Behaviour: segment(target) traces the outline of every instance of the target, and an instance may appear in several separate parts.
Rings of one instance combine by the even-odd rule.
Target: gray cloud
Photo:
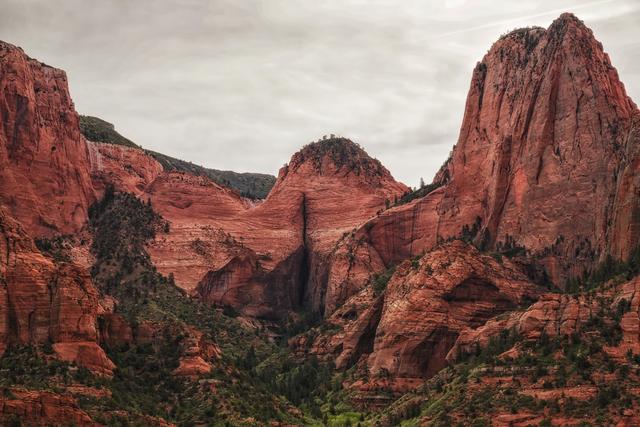
[[[571,0],[500,2],[475,0],[393,1],[336,0],[317,2],[298,0],[127,1],[123,0],[85,1],[4,0],[0,22],[0,39],[19,45],[30,55],[67,71],[78,112],[99,116],[116,124],[120,132],[146,147],[214,168],[273,173],[302,145],[325,134],[336,133],[353,138],[384,163],[398,179],[415,186],[420,176],[429,180],[447,156],[457,138],[472,69],[500,34],[520,26],[538,25],[546,27],[561,11],[573,11],[590,26],[608,51],[632,98],[640,96],[640,43],[635,33],[640,17],[640,4],[634,0],[577,1]]]

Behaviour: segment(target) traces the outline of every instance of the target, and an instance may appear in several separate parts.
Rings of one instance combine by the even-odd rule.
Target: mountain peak
[[[519,58],[518,63],[524,65],[529,63],[528,58],[532,56],[540,56],[551,58],[554,52],[563,47],[572,51],[573,56],[587,57],[591,60],[603,59],[606,55],[600,54],[603,50],[601,43],[597,41],[591,29],[586,26],[584,22],[571,13],[563,13],[551,23],[547,29],[537,26],[517,28],[501,36],[497,42],[493,45],[489,52],[499,52],[501,59],[513,60],[514,56],[506,53],[510,52]],[[540,55],[535,52],[537,46],[545,51]]]
[[[327,174],[338,171],[347,172],[352,172],[358,175],[381,176],[389,174],[388,170],[376,159],[371,158],[360,145],[345,137],[331,135],[330,138],[326,136],[305,146],[292,156],[291,160],[287,168],[288,171],[296,171],[306,164],[310,164],[315,172],[321,174]]]
[[[616,182],[610,178],[624,165],[629,138],[637,108],[627,95],[615,69],[591,30],[574,15],[565,12],[546,29],[528,28],[512,31],[495,43],[474,71],[460,135],[448,168],[451,178],[446,194],[448,200],[440,204],[448,218],[458,217],[456,224],[472,223],[475,217],[483,218],[483,233],[494,244],[507,241],[509,236],[519,236],[519,244],[534,252],[544,252],[560,234],[566,239],[564,254],[576,254],[575,245],[587,238],[597,253],[604,253],[607,244],[602,224],[614,219],[604,219],[615,210],[611,196],[604,205],[594,194],[616,194]],[[579,260],[563,255],[558,262],[573,266],[594,261],[586,256]],[[585,216],[582,206],[600,206],[598,211]],[[556,273],[565,267],[554,266]],[[571,218],[582,219],[578,225]],[[567,200],[566,194],[577,195]],[[479,204],[478,195],[484,196]]]
[[[564,29],[570,26],[574,26],[586,29],[591,31],[585,24],[585,23],[572,13],[568,12],[564,12],[557,18],[553,21],[549,28],[549,31]]]
[[[567,44],[570,46],[578,46],[586,55],[593,56],[593,51],[603,51],[602,45],[595,37],[592,30],[586,26],[584,22],[571,13],[564,13],[554,20],[547,30],[547,36],[552,44],[554,43],[557,45]]]

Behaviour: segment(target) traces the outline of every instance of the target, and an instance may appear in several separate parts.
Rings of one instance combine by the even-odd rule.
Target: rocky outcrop
[[[539,291],[519,270],[506,259],[499,261],[489,256],[480,254],[475,248],[458,241],[437,248],[423,257],[416,265],[409,262],[401,264],[389,282],[385,295],[381,318],[377,328],[372,352],[369,358],[369,370],[374,373],[383,370],[398,379],[428,378],[447,364],[445,358],[463,328],[483,324],[492,317],[528,303],[538,295]]]
[[[99,376],[108,377],[112,376],[116,366],[109,358],[101,347],[94,341],[86,341],[82,342],[55,342],[52,347],[55,353],[60,359],[86,368],[94,374]]]
[[[97,344],[97,328],[98,292],[92,283],[86,270],[71,263],[57,263],[41,254],[19,224],[0,208],[0,277],[0,348],[3,353],[8,345],[42,344],[48,342],[54,343],[54,347],[59,357],[70,362],[76,362],[101,375],[110,375],[114,367],[103,351]]]
[[[385,387],[400,391],[415,387],[447,365],[447,357],[462,331],[481,326],[497,315],[529,304],[541,295],[541,290],[522,273],[519,267],[506,258],[496,259],[461,241],[454,241],[439,246],[422,257],[401,263],[389,280],[383,293],[375,294],[372,284],[349,299],[327,321],[339,330],[334,333],[323,333],[313,337],[310,342],[298,342],[292,344],[308,347],[311,352],[336,361],[337,367],[344,369],[359,361],[375,376],[385,378]],[[360,388],[366,388],[369,384],[362,384]]]
[[[358,145],[344,138],[333,138],[310,144],[292,156],[290,163],[281,169],[276,183],[264,205],[265,210],[274,210],[299,193],[303,219],[302,229],[308,273],[304,287],[304,301],[306,306],[315,311],[328,313],[356,291],[330,294],[327,287],[328,275],[328,259],[335,245],[342,237],[391,204],[409,190],[406,186],[395,181],[386,168],[378,161],[372,158]]]
[[[117,145],[87,141],[87,146],[89,151],[90,167],[93,186],[101,194],[108,185],[113,185],[117,190],[140,195],[145,191],[146,187],[154,181],[163,171],[162,165],[145,153],[142,149]]]
[[[181,356],[179,362],[179,366],[173,371],[173,375],[181,377],[197,378],[199,376],[209,373],[213,367],[212,363],[216,362],[221,356],[221,352],[217,345],[205,337],[203,333],[193,328],[189,328],[186,332],[186,337],[181,341],[180,347]]]
[[[29,391],[12,389],[0,396],[0,422],[4,425],[18,425],[41,426],[55,425],[100,426],[100,424],[92,420],[88,414],[79,408],[77,401],[72,396],[65,396],[45,391]]]
[[[293,156],[290,163],[280,171],[278,180],[266,201],[256,205],[204,178],[178,173],[164,174],[148,186],[144,195],[171,224],[169,233],[158,238],[148,247],[154,262],[164,274],[173,274],[178,285],[195,293],[204,300],[220,306],[228,305],[248,316],[269,318],[286,316],[290,310],[304,306],[320,312],[324,307],[327,276],[326,260],[338,240],[407,191],[405,186],[396,182],[379,162],[371,158],[357,145],[347,139],[328,139],[311,144]],[[331,296],[331,308],[351,294],[346,293],[339,296]]]
[[[79,130],[78,117],[69,93],[67,78],[64,72],[46,65],[28,57],[21,49],[0,41],[0,135],[0,202],[11,216],[19,220],[30,234],[37,236],[68,233],[77,231],[86,223],[88,207],[95,199],[94,192],[91,182],[88,150]]]
[[[376,295],[372,287],[367,287],[349,298],[345,304],[335,310],[327,320],[327,329],[314,330],[310,333],[298,336],[290,340],[289,345],[302,354],[309,352],[325,360],[334,362],[337,369],[346,369],[358,363],[366,363],[366,359],[372,352],[377,327],[380,321],[384,299],[383,295]]]
[[[511,313],[507,316],[490,320],[480,327],[468,327],[463,330],[446,358],[453,363],[462,354],[470,354],[487,345],[492,337],[497,337],[503,330],[514,331],[526,341],[537,341],[544,335],[551,338],[561,336],[568,337],[574,334],[584,333],[588,325],[597,317],[606,317],[602,313],[616,313],[620,308],[620,303],[624,300],[624,306],[628,306],[621,315],[620,324],[622,339],[618,345],[605,348],[612,357],[623,360],[627,357],[627,353],[640,354],[640,278],[636,278],[620,285],[616,285],[596,294],[586,295],[547,294],[525,311]]]
[[[361,287],[370,263],[372,269],[388,266],[429,249],[440,241],[465,234],[483,248],[498,249],[513,246],[527,248],[558,285],[610,253],[619,257],[627,256],[636,243],[637,216],[636,175],[637,163],[637,107],[628,97],[608,57],[589,29],[573,15],[563,14],[546,30],[539,28],[516,30],[497,41],[474,70],[460,135],[451,157],[437,176],[435,188],[426,196],[386,211],[360,228],[340,245],[331,260],[330,285],[338,290]],[[355,278],[345,266],[345,257],[353,259],[360,271]]]

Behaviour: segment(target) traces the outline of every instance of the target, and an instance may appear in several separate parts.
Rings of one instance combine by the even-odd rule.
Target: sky
[[[422,176],[429,183],[457,140],[472,69],[499,36],[517,27],[537,25],[547,27],[562,11],[573,12],[588,25],[603,44],[632,98],[640,101],[640,1],[636,0],[529,0],[507,1],[459,0],[210,0],[100,0],[1,0],[0,39],[23,48],[28,55],[66,71],[77,112],[113,122],[120,133],[144,147],[212,168],[275,174],[302,145],[331,133],[348,137],[363,146],[371,156],[378,158],[398,180],[415,187]]]

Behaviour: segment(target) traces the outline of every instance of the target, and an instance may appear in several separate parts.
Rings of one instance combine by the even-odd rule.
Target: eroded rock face
[[[468,329],[479,327],[499,314],[528,305],[542,294],[541,289],[535,285],[522,273],[520,268],[505,257],[499,260],[480,252],[474,247],[461,241],[454,241],[441,245],[421,257],[400,264],[386,286],[386,290],[375,293],[372,286],[367,286],[350,298],[327,319],[329,332],[301,337],[291,345],[334,361],[340,370],[360,362],[375,378],[384,378],[385,388],[402,391],[418,385],[448,364],[446,356],[454,346],[460,334]],[[372,385],[362,383],[358,387],[364,390]]]
[[[218,268],[227,260],[236,254],[241,246],[225,229],[242,228],[243,223],[234,224],[234,220],[249,207],[249,203],[231,190],[221,187],[205,177],[198,177],[182,173],[173,172],[162,174],[149,185],[142,197],[150,199],[155,210],[170,222],[170,233],[159,236],[148,248],[154,263],[163,274],[174,274],[177,284],[188,291],[193,290],[208,271]]]
[[[156,178],[163,173],[163,166],[152,157],[146,154],[142,149],[110,144],[87,141],[90,162],[92,182],[97,192],[102,193],[107,185],[112,185],[119,191],[141,195]]]
[[[583,331],[587,324],[603,307],[615,313],[621,300],[625,300],[631,306],[622,316],[620,323],[622,339],[619,345],[604,348],[613,358],[624,359],[629,351],[633,354],[640,354],[640,278],[636,278],[593,295],[545,294],[534,304],[524,311],[511,313],[507,316],[490,320],[480,327],[471,326],[463,330],[447,356],[447,360],[454,362],[459,355],[475,351],[477,347],[485,347],[492,337],[498,336],[503,330],[514,330],[525,340],[536,341],[544,334],[548,337],[567,336]]]
[[[216,362],[221,356],[221,352],[217,345],[205,337],[203,333],[193,328],[188,328],[185,339],[180,344],[181,355],[178,368],[173,371],[173,375],[184,377],[195,378],[201,375],[209,373],[212,368],[212,363]]]
[[[0,283],[0,353],[3,353],[7,346],[13,344],[22,345],[52,342],[59,357],[70,362],[76,362],[101,375],[110,375],[114,367],[104,352],[97,344],[97,330],[98,292],[92,283],[86,270],[71,263],[55,263],[41,254],[19,224],[0,208]]]
[[[95,427],[102,425],[92,420],[90,416],[79,407],[76,400],[70,396],[66,396],[44,391],[27,391],[12,389],[9,396],[0,396],[0,421],[4,425],[11,425],[10,423],[18,422],[22,425],[70,425]]]
[[[332,258],[331,285],[336,288],[360,288],[367,275],[359,272],[360,280],[353,278],[341,259],[359,253],[355,259],[373,260],[373,269],[381,263],[388,266],[433,247],[440,241],[466,233],[478,244],[490,249],[507,245],[524,247],[537,256],[555,282],[560,283],[610,253],[619,257],[626,257],[636,243],[638,208],[636,190],[638,132],[637,107],[627,96],[615,69],[590,30],[573,15],[564,14],[546,30],[540,28],[516,30],[497,41],[474,70],[460,135],[451,157],[435,179],[440,186],[425,197],[387,211],[363,226],[341,245]]]
[[[274,209],[292,198],[296,193],[302,195],[303,236],[307,259],[308,278],[305,285],[304,296],[306,306],[313,310],[330,312],[352,294],[351,292],[331,292],[327,286],[328,276],[328,258],[336,243],[345,235],[393,202],[408,190],[406,186],[395,181],[386,168],[378,161],[370,157],[356,144],[346,139],[336,138],[310,144],[294,155],[288,165],[281,170],[276,183],[264,205],[265,209]]]
[[[0,41],[0,135],[0,202],[10,214],[21,222],[26,230],[33,236],[71,233],[79,230],[86,223],[88,207],[95,199],[94,191],[91,183],[88,149],[79,131],[78,117],[69,93],[67,78],[63,71],[50,67],[26,56],[22,49]]]
[[[326,261],[336,242],[350,231],[408,190],[405,186],[395,181],[384,167],[350,140],[332,139],[311,144],[293,156],[290,163],[280,171],[278,180],[266,201],[257,205],[204,178],[175,173],[161,175],[149,185],[142,197],[149,197],[154,207],[172,223],[169,234],[160,236],[150,246],[149,251],[155,263],[164,274],[174,274],[177,284],[215,305],[232,307],[245,315],[266,318],[284,317],[291,310],[304,306],[320,312],[325,304],[327,273]],[[345,293],[337,296],[331,295],[328,303],[332,308],[351,294]]]
[[[368,362],[370,371],[374,373],[383,370],[398,379],[428,378],[447,364],[445,358],[463,328],[474,325],[478,326],[500,313],[511,310],[529,302],[537,296],[539,291],[521,272],[506,259],[501,262],[480,253],[474,248],[461,242],[457,241],[437,248],[412,265],[409,261],[400,265],[387,286],[380,321],[377,327],[373,349]]]
[[[337,369],[346,369],[356,364],[366,364],[366,360],[373,350],[374,341],[377,327],[380,321],[384,300],[384,295],[376,295],[371,286],[367,287],[349,298],[345,304],[335,310],[327,320],[329,327],[327,331],[298,336],[290,340],[290,346],[299,352],[303,353],[307,351],[327,361],[333,361]]]

